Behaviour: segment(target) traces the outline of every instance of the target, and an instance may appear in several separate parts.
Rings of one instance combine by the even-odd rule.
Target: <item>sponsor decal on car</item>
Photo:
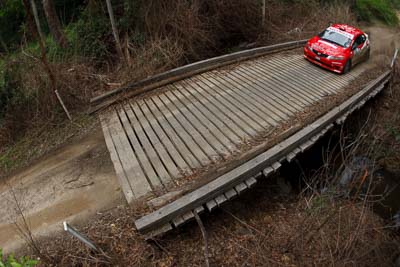
[[[338,49],[338,46],[334,44],[321,40],[319,40],[319,43],[322,43],[331,47],[335,49]]]
[[[337,28],[333,27],[328,27],[328,30],[333,31],[346,36],[347,37],[353,39],[354,37],[354,35],[349,33],[345,31],[343,31]]]

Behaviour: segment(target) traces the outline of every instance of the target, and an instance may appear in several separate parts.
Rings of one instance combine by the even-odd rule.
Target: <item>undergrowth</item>
[[[400,0],[356,0],[356,9],[359,15],[362,20],[372,22],[375,18],[382,21],[389,25],[394,26],[399,24],[399,19],[395,8],[399,8],[400,4]]]
[[[0,249],[0,267],[33,267],[38,265],[40,261],[31,259],[29,257],[25,256],[23,256],[18,259],[15,258],[12,254],[8,256],[5,260],[3,260],[3,256],[2,249]]]
[[[8,145],[0,147],[0,180],[8,173],[17,168],[25,167],[26,164],[38,157],[46,153],[48,153],[53,149],[58,147],[70,138],[84,134],[96,127],[96,118],[83,114],[81,114],[74,117],[72,123],[67,121],[55,123],[50,122],[34,128],[16,141]]]

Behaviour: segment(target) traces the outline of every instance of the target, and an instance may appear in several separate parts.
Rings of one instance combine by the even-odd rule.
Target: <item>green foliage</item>
[[[0,51],[6,51],[9,49],[13,49],[20,39],[22,35],[20,29],[24,22],[24,9],[22,3],[22,1],[18,0],[5,0],[0,2]]]
[[[12,68],[4,65],[4,62],[2,67],[1,65],[0,68],[0,102],[0,118],[3,116],[6,109],[8,105],[9,105],[15,94],[18,90],[18,86],[16,82],[18,79],[16,76],[17,72]]]
[[[320,195],[315,196],[315,198],[313,198],[310,206],[308,207],[307,212],[310,214],[317,214],[321,212],[322,212],[328,208],[329,208],[331,195],[332,192],[329,192],[329,191],[325,193]]]
[[[380,20],[391,26],[398,25],[399,19],[396,14],[395,7],[400,5],[400,0],[356,0],[356,10],[362,20],[369,21],[376,19]]]
[[[3,253],[1,248],[0,251],[0,267],[32,267],[38,265],[39,262],[37,260],[33,260],[26,256],[21,257],[20,259],[16,259],[13,254],[9,255],[4,261],[3,258]]]
[[[87,57],[92,59],[103,60],[109,57],[114,48],[113,41],[110,29],[111,28],[109,20],[101,6],[92,6],[83,11],[78,21],[69,25],[66,30],[66,33],[72,49],[80,56]]]
[[[22,61],[20,62],[18,58],[9,61],[3,68],[3,74],[2,81],[0,84],[0,127],[3,122],[2,118],[4,118],[6,114],[15,113],[14,115],[20,115],[18,111],[22,107],[27,109],[32,107],[32,103],[36,103],[32,100],[37,99],[39,92],[38,90],[31,90],[28,86],[23,85],[23,81],[24,73],[26,73],[32,65],[26,65],[26,63]],[[18,123],[13,124],[16,126]]]

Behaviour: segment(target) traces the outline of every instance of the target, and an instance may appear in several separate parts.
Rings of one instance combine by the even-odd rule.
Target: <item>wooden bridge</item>
[[[159,198],[165,196],[175,197],[168,203],[135,222],[138,230],[151,236],[167,231],[193,218],[195,213],[211,210],[256,184],[257,180],[267,176],[280,168],[282,161],[289,161],[312,144],[336,123],[341,123],[351,111],[363,105],[367,99],[379,92],[390,79],[391,71],[385,72],[375,80],[368,82],[364,74],[371,67],[367,64],[361,64],[344,76],[331,73],[313,65],[303,59],[302,50],[298,48],[305,42],[301,41],[242,52],[186,66],[138,83],[119,91],[115,91],[94,100],[96,110],[109,106],[100,116],[106,142],[123,191],[128,203]],[[128,96],[122,103],[115,100],[123,93]]]

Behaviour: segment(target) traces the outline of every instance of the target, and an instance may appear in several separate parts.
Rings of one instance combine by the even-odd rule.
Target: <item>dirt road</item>
[[[49,235],[55,231],[62,231],[62,221],[78,223],[82,220],[87,220],[92,215],[103,210],[125,203],[106,148],[101,130],[97,127],[95,133],[90,134],[77,141],[58,149],[23,171],[11,177],[5,182],[0,183],[0,247],[4,248],[5,252],[15,250],[24,243],[15,223],[25,229],[20,212],[17,210],[19,205],[29,225],[30,230],[36,235]]]

